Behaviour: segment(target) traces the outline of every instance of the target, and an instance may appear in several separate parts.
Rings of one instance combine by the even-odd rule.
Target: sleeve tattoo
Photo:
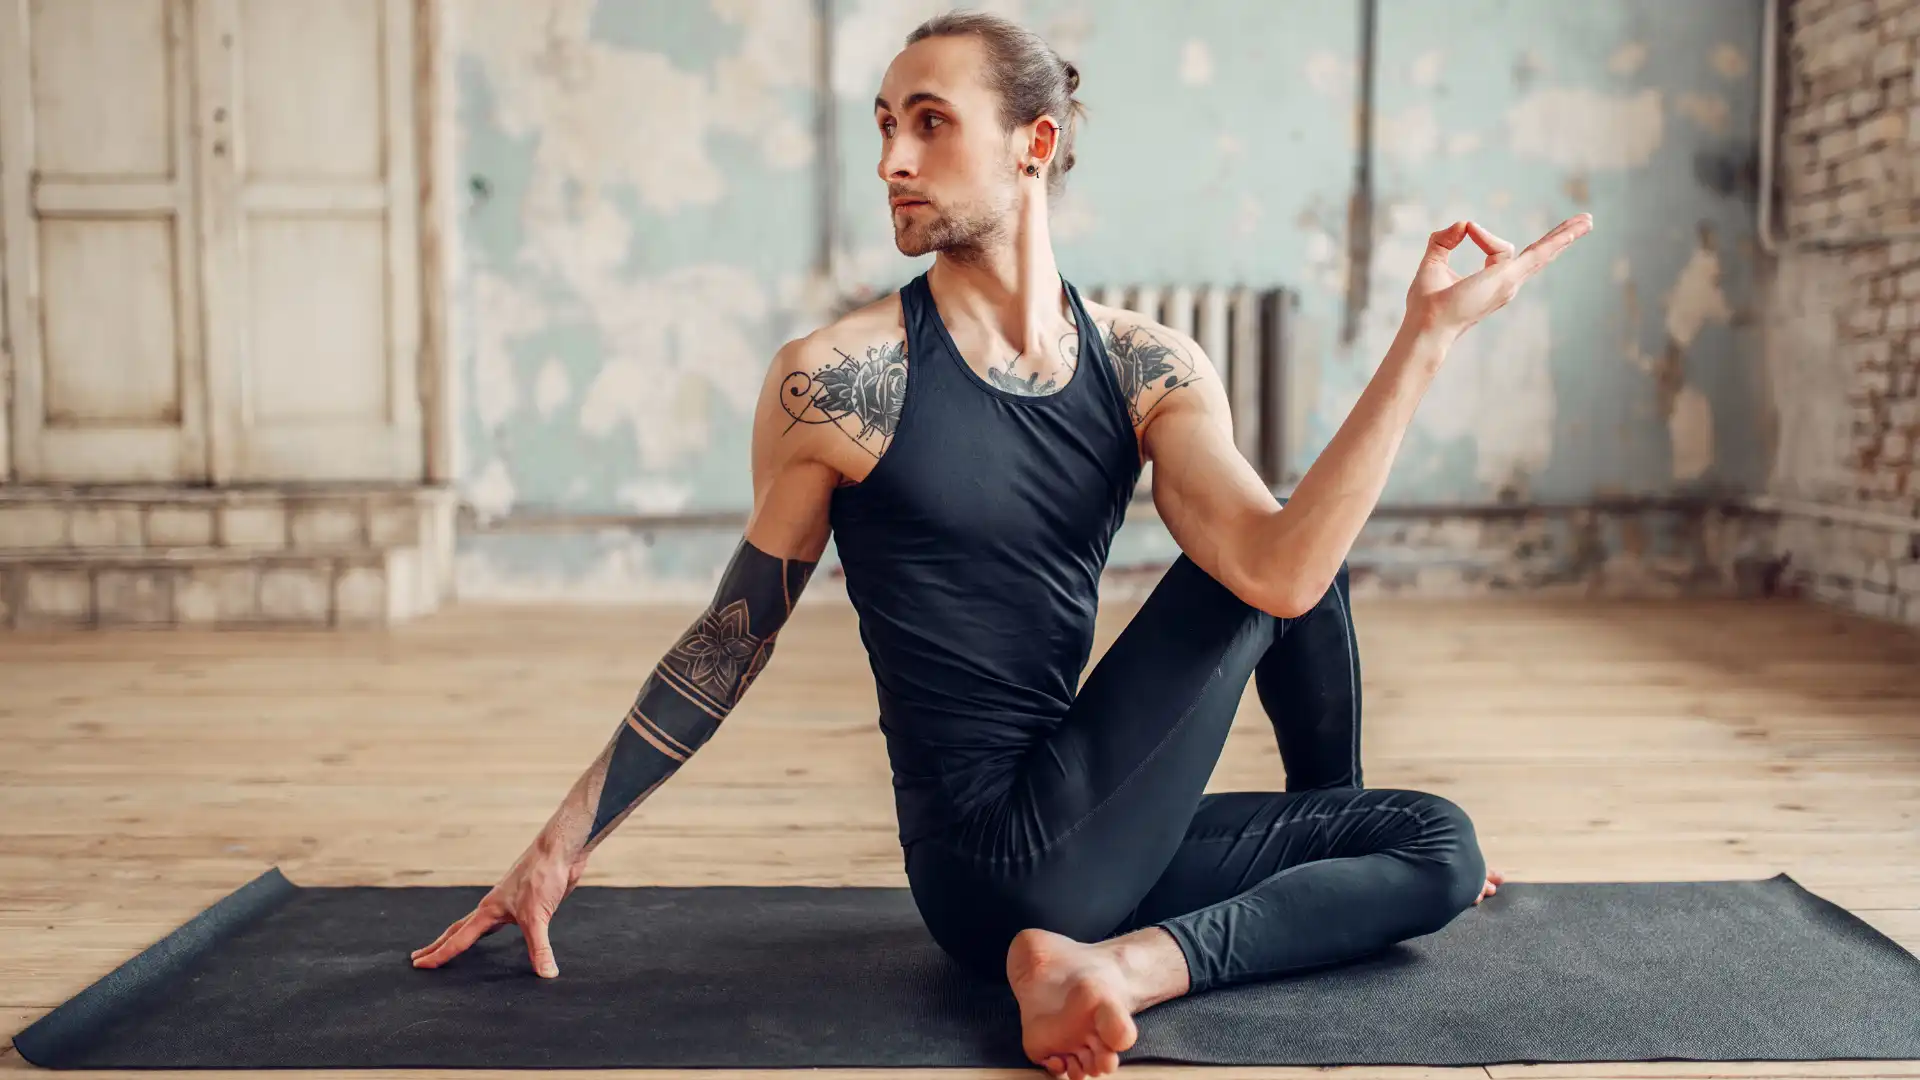
[[[817,563],[781,558],[760,551],[742,538],[707,609],[662,658],[644,684],[615,738],[587,842],[592,843],[672,774],[710,738],[764,668],[773,651],[776,638]]]

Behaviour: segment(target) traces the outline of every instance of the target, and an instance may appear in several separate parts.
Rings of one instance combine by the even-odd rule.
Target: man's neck
[[[939,254],[927,277],[943,314],[949,321],[959,318],[981,324],[988,333],[1028,356],[1051,355],[1063,321],[1068,322],[1059,272],[1051,246],[1044,193],[1023,192],[1011,238],[962,260]]]

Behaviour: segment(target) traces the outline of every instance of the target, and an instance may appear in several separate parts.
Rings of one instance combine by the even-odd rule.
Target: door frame
[[[446,0],[412,0],[414,43],[412,71],[416,157],[416,266],[419,279],[420,323],[416,377],[421,413],[422,485],[447,486],[455,480],[454,443],[457,430],[447,295],[450,243],[457,243],[454,193],[459,173],[451,116],[441,112],[457,103]],[[12,422],[18,376],[18,341],[29,335],[38,338],[35,269],[30,255],[34,250],[31,170],[0,168],[0,484],[14,483],[20,453],[14,442],[21,429]],[[29,162],[32,124],[26,0],[0,0],[0,163]],[[208,475],[215,486],[224,483],[216,433],[208,431]],[[187,19],[195,17],[196,0],[155,0],[179,3]],[[201,325],[202,339],[212,328]]]
[[[457,67],[450,53],[449,8],[447,0],[414,0],[414,89],[417,196],[416,226],[420,283],[418,387],[421,401],[423,485],[439,487],[455,483],[454,443],[458,429],[455,408],[455,360],[450,351],[448,288],[452,251],[457,251],[456,193],[460,173],[454,128],[458,97],[453,75]]]

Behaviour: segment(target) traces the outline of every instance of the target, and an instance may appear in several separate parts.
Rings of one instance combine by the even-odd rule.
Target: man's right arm
[[[787,434],[792,419],[780,407],[781,383],[802,364],[803,344],[794,341],[780,351],[767,371],[757,406],[752,435],[753,506],[746,527],[708,604],[657,662],[609,742],[568,794],[540,838],[553,854],[580,861],[713,736],[771,659],[776,639],[815,568],[827,541],[829,500],[839,475],[810,452],[819,444],[805,429]]]
[[[828,536],[830,496],[841,476],[819,452],[833,438],[806,424],[797,428],[782,406],[783,383],[797,371],[812,370],[803,342],[783,347],[768,370],[755,417],[752,439],[753,506],[747,525],[709,605],[656,664],[614,734],[517,861],[468,915],[452,923],[432,942],[412,952],[413,966],[432,969],[451,961],[487,933],[510,921],[522,927],[533,969],[544,978],[560,973],[547,928],[556,910],[579,881],[592,849],[710,738],[767,664],[778,632],[785,625],[824,548]]]

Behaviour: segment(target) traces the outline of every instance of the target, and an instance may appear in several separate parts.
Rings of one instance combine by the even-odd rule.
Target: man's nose
[[[879,178],[887,182],[910,180],[917,172],[917,160],[907,140],[897,138],[885,143],[878,165]]]

